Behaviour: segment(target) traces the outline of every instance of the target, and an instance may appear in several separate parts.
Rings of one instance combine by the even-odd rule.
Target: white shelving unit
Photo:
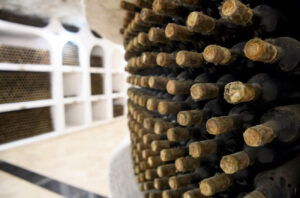
[[[124,117],[127,111],[125,103],[127,84],[125,83],[126,75],[124,69],[125,61],[123,57],[124,53],[124,49],[121,45],[117,45],[105,39],[96,38],[91,32],[88,26],[80,28],[80,31],[76,33],[66,31],[58,20],[52,19],[45,28],[41,28],[8,22],[0,19],[0,44],[5,44],[26,47],[42,48],[50,51],[51,65],[14,64],[8,63],[0,63],[0,71],[19,71],[42,72],[47,72],[51,73],[51,85],[52,99],[16,103],[0,104],[0,113],[12,111],[42,107],[51,107],[52,119],[54,131],[44,134],[12,142],[0,145],[0,150],[2,150],[21,145],[64,134],[103,124],[119,118],[113,118],[113,104],[118,103],[122,103],[124,107]],[[68,41],[74,44],[78,47],[79,61],[79,66],[63,65],[63,48]],[[91,90],[91,73],[96,74],[101,74],[103,78],[103,89],[104,93],[99,95],[92,95]],[[91,54],[102,56],[103,67],[90,67],[90,58]]]

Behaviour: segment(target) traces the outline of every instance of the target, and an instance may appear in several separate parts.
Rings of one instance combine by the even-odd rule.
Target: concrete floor
[[[0,152],[0,159],[21,167],[49,177],[104,196],[109,196],[108,173],[109,161],[113,151],[124,138],[128,135],[126,118],[98,127],[65,135],[7,150]],[[57,195],[51,196],[52,192],[42,189],[27,182],[4,172],[0,172],[0,198],[13,197],[31,197],[29,196],[24,196],[24,193],[30,194],[36,192],[38,197],[61,197]],[[12,188],[8,186],[19,186],[16,188]]]

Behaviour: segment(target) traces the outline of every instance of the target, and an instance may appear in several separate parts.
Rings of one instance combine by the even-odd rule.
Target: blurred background
[[[126,106],[126,74],[124,70],[125,63],[120,29],[124,12],[119,9],[119,1],[100,0],[25,0],[2,0],[0,4],[0,175],[0,197],[109,197],[109,162],[113,156],[114,150],[124,142],[128,141],[125,115],[127,111]]]

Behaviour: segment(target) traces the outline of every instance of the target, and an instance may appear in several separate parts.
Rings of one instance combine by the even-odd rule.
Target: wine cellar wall
[[[127,62],[126,71],[130,73],[127,82],[132,85],[128,90],[128,127],[130,132],[132,165],[137,182],[145,198],[202,198],[206,197],[221,198],[299,198],[300,176],[299,172],[300,156],[300,89],[299,85],[300,53],[300,32],[297,26],[300,15],[299,11],[300,5],[299,1],[254,0],[137,0],[133,3],[122,0],[120,5],[126,12],[121,31],[124,38],[125,58]]]
[[[121,46],[95,35],[87,25],[79,28],[60,23],[57,19],[44,20],[31,17],[22,16],[6,11],[0,11],[0,118],[0,150],[6,149],[28,143],[104,124],[124,117],[127,109],[124,105],[126,96],[126,75],[122,67],[125,62],[123,57],[124,51]],[[116,61],[111,57],[117,53],[121,54]],[[118,92],[113,91],[112,80]]]

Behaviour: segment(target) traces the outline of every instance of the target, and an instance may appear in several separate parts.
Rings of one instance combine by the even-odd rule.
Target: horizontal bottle
[[[156,141],[152,141],[151,145],[151,149],[154,151],[160,151],[164,149],[171,148],[171,147],[179,145],[178,144],[178,142],[171,142],[168,140],[154,140]]]
[[[173,80],[169,80],[166,86],[166,89],[168,93],[172,95],[183,94],[188,94],[190,93],[190,89],[194,83],[207,83],[211,82],[211,80],[208,75],[207,73],[203,73],[197,76],[192,80],[189,78],[177,78]]]
[[[263,41],[263,40],[256,38],[251,40],[247,42],[244,48],[244,52],[246,57],[253,61],[257,61],[265,63],[269,63],[271,64],[276,63],[276,65],[279,65],[280,69],[287,72],[299,72],[300,64],[300,55],[299,57],[300,49],[300,42],[292,38],[288,37],[278,37],[280,38],[271,39]]]
[[[230,74],[226,74],[224,75],[218,79],[216,83],[197,83],[192,86],[190,90],[191,95],[194,100],[197,101],[208,100],[216,98],[223,94],[224,90],[224,86],[228,83],[236,80],[236,78],[234,75]]]
[[[146,144],[150,144],[152,141],[157,140],[161,140],[166,139],[166,136],[165,135],[161,135],[152,133],[147,134],[143,135],[143,143]]]
[[[206,133],[205,126],[201,126],[199,127],[176,127],[168,129],[166,134],[169,141],[177,142],[180,141],[186,141],[192,138],[200,139],[204,139],[208,138],[208,134]]]
[[[120,2],[120,7],[125,10],[126,10],[133,12],[137,12],[141,10],[134,4],[123,0]]]
[[[164,163],[161,159],[159,155],[155,156],[152,156],[148,157],[147,162],[148,163],[150,167],[154,168],[158,168],[156,167],[163,165]]]
[[[180,111],[177,115],[177,119],[178,123],[182,126],[189,126],[198,125],[206,122],[207,118],[208,119],[212,116],[217,116],[227,114],[228,110],[229,110],[229,106],[225,104],[222,101],[218,99],[214,99],[206,103],[201,110],[196,110]]]
[[[162,191],[154,190],[147,192],[144,194],[144,198],[162,198]]]
[[[145,174],[143,173],[139,173],[137,177],[137,182],[140,183],[145,182],[146,178],[145,180]]]
[[[179,25],[174,23],[170,23],[166,26],[165,31],[165,36],[170,40],[174,41],[191,42],[194,40],[195,35],[196,34],[191,31],[185,26]]]
[[[163,178],[158,178],[154,179],[154,188],[158,190],[160,190],[169,189],[169,185],[168,183],[169,177],[161,177]]]
[[[232,174],[253,165],[260,169],[260,164],[265,170],[269,166],[273,167],[282,162],[290,159],[294,157],[299,151],[299,147],[297,141],[296,143],[290,144],[286,146],[282,146],[279,148],[275,146],[271,146],[257,147],[256,148],[252,147],[245,147],[243,151],[241,151],[225,156],[223,156],[220,162],[220,166],[224,172],[228,174]]]
[[[299,103],[294,105],[290,105],[278,107],[275,108],[262,116],[261,121],[262,124],[250,127],[244,132],[243,136],[245,141],[247,145],[255,147],[264,145],[271,142],[275,140],[279,142],[286,143],[293,142],[299,138],[300,130],[299,126],[300,116],[300,107]]]
[[[145,8],[144,7],[141,11],[140,15],[141,19],[142,20],[146,23],[150,23],[156,25],[163,25],[171,21],[172,19],[170,17],[163,15],[160,14],[156,12],[151,9]]]
[[[157,173],[159,176],[160,177],[168,177],[172,176],[176,174],[176,169],[175,164],[171,163],[169,164],[162,165],[157,168]]]
[[[153,129],[154,127],[155,122],[162,119],[163,118],[155,117],[153,118],[148,118],[144,119],[144,120],[143,124],[144,128],[149,129]]]
[[[176,62],[180,67],[193,68],[202,68],[205,66],[204,57],[203,59],[203,54],[201,53],[189,51],[179,51],[176,56]]]
[[[152,29],[151,27],[148,33],[148,39],[153,42],[163,44],[170,44],[170,40],[166,37],[165,33],[165,29],[156,27],[152,27]]]
[[[246,104],[240,104],[236,106],[235,106],[230,110],[228,115],[226,116],[213,117],[207,120],[206,125],[207,132],[213,135],[218,135],[227,133],[237,131],[243,130],[251,126],[256,123],[260,114],[256,107],[254,105]]]
[[[250,186],[250,182],[252,182],[252,180],[257,171],[255,170],[248,170],[246,169],[230,175],[223,173],[216,173],[215,176],[210,177],[203,180],[199,183],[199,187],[202,194],[206,196],[211,196],[216,194],[217,193],[221,192],[226,191],[230,192],[232,187],[233,187],[241,191],[244,187],[247,188]]]
[[[183,17],[187,15],[190,10],[186,7],[182,6],[182,4],[177,3],[171,0],[154,0],[152,8],[154,11],[162,14],[174,17]]]
[[[150,149],[144,149],[146,150],[142,150],[142,156],[145,160],[146,159],[152,156],[157,156],[161,153],[158,151],[153,151]]]
[[[169,185],[171,188],[172,189],[178,189],[182,187],[188,186],[192,184],[197,183],[204,179],[205,178],[212,176],[214,172],[214,169],[207,167],[201,167],[203,168],[196,169],[196,171],[195,172],[182,174],[170,177],[169,180]]]
[[[174,147],[170,148],[166,148],[161,150],[160,154],[161,160],[165,162],[170,161],[176,160],[178,158],[188,155],[188,148],[182,147]]]
[[[200,158],[194,158],[190,156],[184,156],[186,157],[181,157],[176,159],[175,162],[175,166],[177,171],[180,172],[186,172],[193,171],[198,168],[199,168],[208,164],[212,165],[215,164],[214,160],[212,160],[208,158],[204,157]]]
[[[223,4],[221,10],[221,14],[222,18],[230,22],[238,25],[250,27],[249,31],[254,31],[254,35],[258,36],[275,34],[279,34],[286,31],[286,24],[287,20],[285,16],[279,11],[267,5],[259,5],[252,9],[238,0],[226,0]]]
[[[175,68],[177,67],[176,60],[176,53],[170,53],[162,52],[158,54],[156,60],[157,65],[161,66],[162,67],[166,67]]]
[[[164,190],[163,193],[163,198],[182,198],[182,195],[187,191],[192,189],[192,187],[184,187],[186,188],[182,188],[174,190]]]
[[[184,193],[183,198],[212,198],[210,197],[209,197],[202,195],[199,188],[195,188],[195,189],[190,190]]]
[[[159,120],[155,122],[154,127],[154,132],[157,134],[162,134],[166,133],[168,129],[173,127],[177,125],[176,124],[171,122],[167,120]]]
[[[234,136],[230,134],[226,134],[226,135],[217,136],[216,138],[212,139],[205,140],[199,141],[194,142],[189,145],[189,153],[191,157],[197,158],[213,154],[220,156],[221,156],[227,153],[231,153],[240,149],[241,149],[242,145],[240,138],[238,136]]]
[[[254,182],[254,186],[257,188],[242,198],[274,198],[272,197],[289,198],[294,197],[298,191],[300,178],[299,177],[299,171],[298,167],[300,160],[299,156],[291,160],[276,168],[259,174],[255,177]]]
[[[269,75],[265,73],[256,74],[256,75],[249,79],[247,83],[243,83],[239,81],[229,83],[225,86],[224,95],[225,100],[229,103],[234,104],[253,101],[259,101],[265,103],[274,101],[279,99],[281,95],[285,95],[286,100],[296,92],[291,89],[291,84],[288,79],[284,79],[274,78]]]
[[[151,76],[149,79],[148,83],[150,88],[162,90],[165,90],[166,85],[169,79],[168,77],[164,76]]]
[[[147,191],[155,189],[154,188],[154,182],[152,181],[146,181],[148,182],[144,182],[143,185],[142,183],[144,191]]]
[[[159,178],[158,177],[156,169],[149,169],[145,171],[145,178],[148,180],[154,180],[155,178]]]

